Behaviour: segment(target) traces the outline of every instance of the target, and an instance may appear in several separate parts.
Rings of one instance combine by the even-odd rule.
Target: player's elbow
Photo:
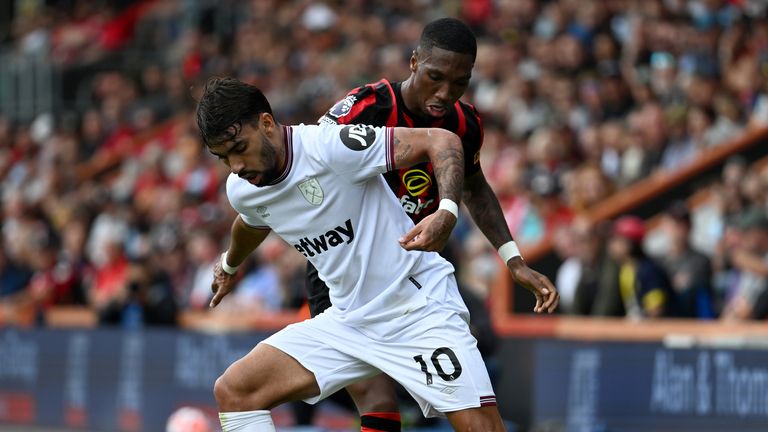
[[[441,146],[451,150],[458,150],[463,152],[463,148],[461,140],[454,132],[445,129],[439,128],[432,128],[429,132],[432,137],[434,138],[435,142],[439,142]]]
[[[444,160],[449,159],[463,167],[464,163],[464,154],[463,145],[461,139],[454,133],[445,129],[433,128],[430,132],[434,139],[433,153],[430,157]],[[432,161],[434,164],[434,159]]]

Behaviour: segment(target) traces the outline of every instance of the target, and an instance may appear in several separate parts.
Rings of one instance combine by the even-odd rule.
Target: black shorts
[[[311,316],[314,317],[324,311],[331,306],[331,303],[329,295],[329,289],[323,280],[319,276],[316,268],[309,262],[307,262],[306,283],[308,298],[308,304]]]

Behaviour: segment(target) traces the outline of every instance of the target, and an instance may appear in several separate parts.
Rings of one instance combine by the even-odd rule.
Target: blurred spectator
[[[149,259],[141,259],[130,263],[126,272],[125,285],[119,295],[114,296],[107,306],[101,311],[100,318],[102,323],[122,325],[126,329],[134,329],[146,325],[175,325],[177,307],[170,284],[168,276],[165,272],[156,268]]]
[[[295,288],[290,285],[295,282],[296,275],[306,271],[306,262],[300,254],[290,247],[278,237],[273,235],[268,237],[246,261],[242,270],[243,278],[237,283],[234,293],[221,302],[222,312],[230,313],[237,310],[243,310],[253,312],[277,312],[286,308],[297,308],[292,298]],[[300,290],[302,294],[304,290],[302,278]]]
[[[686,133],[686,112],[681,109],[676,109],[672,108],[666,115],[667,119],[667,129],[669,137],[668,143],[662,155],[661,167],[666,170],[670,171],[674,171],[688,164],[693,161],[698,153],[695,141],[690,138]]]
[[[584,218],[578,216],[567,229],[567,234],[571,239],[572,245],[569,253],[558,270],[556,282],[560,295],[564,313],[579,315],[606,316],[620,316],[624,313],[617,295],[617,283],[619,275],[617,262],[608,255],[606,244],[607,239],[605,226],[601,224],[595,225]]]
[[[741,215],[729,225],[724,236],[718,257],[719,282],[724,294],[725,303],[721,318],[727,320],[745,320],[754,318],[756,314],[755,308],[768,285],[768,217],[763,209],[751,209]],[[764,316],[765,311],[760,310],[759,314]]]
[[[747,172],[746,160],[741,157],[732,157],[727,160],[721,175],[721,181],[712,185],[709,189],[710,199],[698,207],[693,215],[693,222],[691,240],[693,248],[712,257],[715,252],[720,241],[724,234],[727,220],[731,220],[742,211],[744,204],[740,192],[740,185]]]
[[[611,296],[610,301],[613,311],[623,310],[623,314],[632,319],[674,316],[678,315],[678,300],[667,276],[663,269],[654,261],[646,255],[642,248],[642,242],[645,235],[645,228],[644,223],[641,219],[631,216],[623,216],[614,223],[608,242],[608,253],[618,266],[618,278],[615,282],[614,291],[606,294]]]
[[[680,315],[684,317],[709,318],[715,318],[715,313],[712,295],[711,280],[712,274],[709,261],[706,256],[691,249],[689,238],[691,226],[690,215],[685,202],[676,202],[671,205],[663,216],[661,229],[664,235],[666,242],[660,261],[669,276],[674,291],[679,301]]]
[[[35,272],[28,286],[28,292],[40,313],[55,305],[86,305],[86,296],[81,281],[82,275],[78,268],[65,261],[59,261],[57,243],[52,241],[48,244],[40,245],[33,260]]]
[[[215,263],[219,256],[221,248],[213,233],[201,230],[192,234],[187,245],[187,250],[186,255],[190,258],[192,279],[189,285],[189,291],[184,293],[185,299],[185,304],[192,309],[206,309],[212,295],[211,288],[214,276],[213,270]]]
[[[129,261],[123,250],[122,239],[115,237],[108,237],[100,244],[99,257],[86,280],[89,304],[99,315],[100,319],[111,321],[107,316],[111,314],[113,309],[122,309],[128,300],[129,290]]]
[[[480,109],[486,130],[481,158],[514,236],[522,246],[530,246],[564,229],[575,214],[590,209],[615,192],[660,170],[674,170],[751,128],[768,126],[768,26],[763,3],[685,0],[611,1],[586,0],[448,2],[351,2],[264,1],[192,2],[180,0],[109,2],[24,2],[24,13],[15,7],[10,36],[1,43],[0,69],[20,55],[47,59],[63,85],[51,95],[55,114],[36,111],[31,119],[18,115],[13,106],[0,105],[0,174],[2,197],[2,295],[15,292],[46,305],[86,301],[101,312],[108,303],[128,299],[128,263],[150,257],[163,263],[169,286],[181,308],[205,309],[210,290],[210,266],[219,252],[232,215],[221,188],[225,174],[201,146],[191,113],[203,80],[212,75],[232,75],[262,87],[285,124],[315,122],[348,88],[384,77],[402,76],[423,24],[437,16],[456,15],[470,23],[478,36],[477,64],[465,98]],[[719,276],[727,267],[715,247],[740,229],[732,222],[751,206],[767,206],[768,173],[747,174],[746,161],[731,160],[720,182],[709,187],[711,197],[691,214],[691,249],[712,257]],[[302,261],[288,248],[278,248],[243,284],[265,308],[299,307],[304,295],[295,271]],[[598,270],[613,279],[602,245],[575,243],[591,250],[567,253],[566,274],[583,267],[570,308],[575,313],[618,314],[603,294],[603,281],[589,280]],[[488,276],[481,258],[474,262],[480,281]],[[460,238],[471,243],[472,234]]]
[[[20,293],[25,289],[32,276],[31,271],[20,266],[9,257],[5,252],[4,248],[0,248],[0,298],[4,303],[10,301],[11,297]]]
[[[567,173],[564,177],[566,191],[565,196],[566,202],[573,210],[580,211],[585,210],[606,198],[612,193],[613,189],[609,179],[597,166],[591,165],[584,165]]]

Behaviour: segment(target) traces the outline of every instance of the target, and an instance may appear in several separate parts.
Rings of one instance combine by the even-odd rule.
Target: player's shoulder
[[[482,128],[482,123],[480,114],[474,105],[463,101],[459,100],[456,105],[456,109],[461,111],[460,115],[464,117],[467,122],[467,126],[470,127]]]
[[[359,124],[330,124],[321,122],[313,125],[301,125],[295,130],[298,135],[297,141],[301,141],[303,148],[318,148],[327,149],[329,144],[338,143],[343,144],[346,148],[357,151],[365,149],[372,145],[378,135],[385,132],[388,128]]]
[[[313,160],[321,161],[328,156],[327,153],[337,146],[333,145],[340,141],[341,130],[348,125],[342,124],[320,122],[317,124],[303,124],[292,127],[294,144],[300,148],[300,152],[306,157]]]
[[[230,173],[227,178],[225,186],[226,194],[232,206],[239,211],[241,202],[245,197],[246,193],[254,188],[248,188],[249,183],[244,180],[234,173]]]
[[[470,144],[478,147],[482,145],[483,135],[484,135],[481,117],[477,109],[471,104],[462,101],[458,101],[454,106],[455,110],[455,131],[462,139],[465,145]]]
[[[368,83],[353,90],[350,94],[358,94],[362,97],[375,97],[379,100],[383,100],[394,101],[394,91],[393,87],[394,83],[384,78],[374,82]]]
[[[386,79],[383,78],[373,83],[369,84],[374,92],[384,98],[394,101],[394,83]]]
[[[319,122],[332,124],[339,123],[350,123],[371,122],[375,120],[382,110],[391,109],[395,99],[392,87],[392,83],[385,79],[363,85],[355,88],[328,110],[324,116],[320,118]]]
[[[293,135],[294,142],[299,141],[304,145],[312,143],[325,141],[338,134],[338,130],[345,125],[324,123],[312,124],[305,124],[301,124],[295,125],[290,128]]]

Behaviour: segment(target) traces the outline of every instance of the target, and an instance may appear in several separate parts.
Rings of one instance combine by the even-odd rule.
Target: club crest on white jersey
[[[319,183],[316,178],[313,177],[298,184],[297,186],[300,191],[306,200],[311,204],[316,206],[320,205],[323,201],[324,195],[323,191]]]
[[[259,229],[270,229],[313,263],[319,275],[329,286],[331,299],[334,306],[330,311],[348,323],[357,322],[386,321],[423,307],[433,289],[443,289],[441,284],[417,286],[408,277],[418,278],[427,271],[439,278],[450,274],[454,268],[435,253],[405,251],[396,240],[415,226],[392,193],[381,174],[392,167],[394,156],[394,130],[386,127],[335,125],[297,125],[286,129],[284,144],[288,155],[285,174],[280,182],[259,188],[234,174],[228,177],[227,194],[231,204],[247,225]]]

